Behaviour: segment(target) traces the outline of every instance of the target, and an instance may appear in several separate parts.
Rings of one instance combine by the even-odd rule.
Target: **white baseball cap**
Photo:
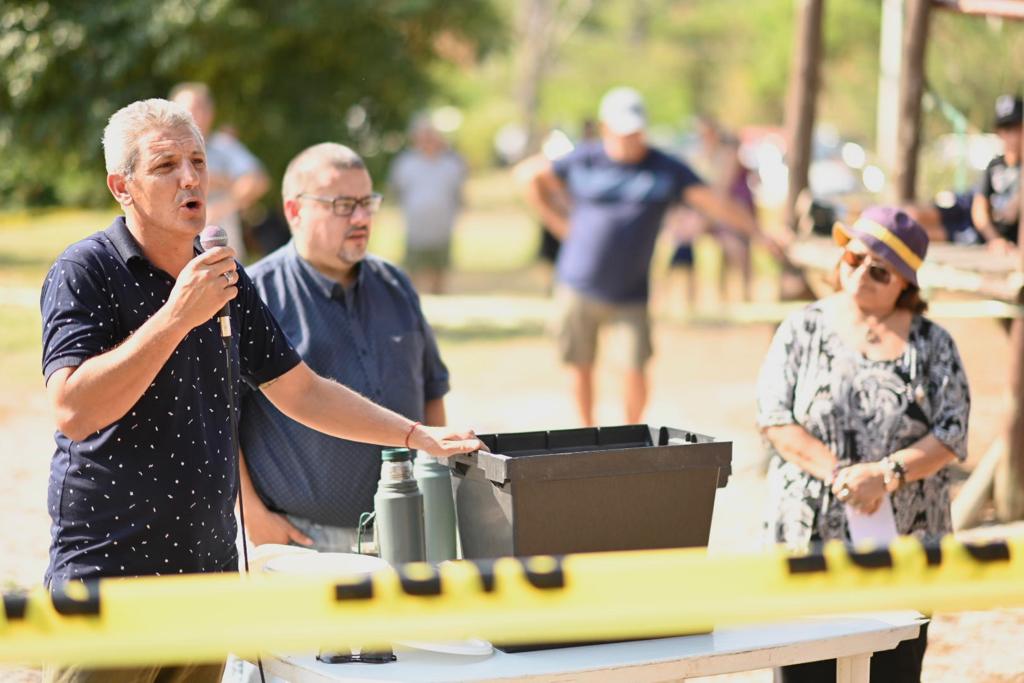
[[[614,133],[618,135],[630,135],[646,128],[647,122],[647,114],[642,96],[634,89],[627,87],[617,87],[607,92],[602,99],[600,107],[600,120]]]

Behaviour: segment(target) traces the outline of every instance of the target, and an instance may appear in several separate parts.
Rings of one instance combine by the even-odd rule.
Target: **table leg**
[[[836,670],[836,683],[869,683],[870,677],[870,665],[871,653],[854,655],[837,659]]]

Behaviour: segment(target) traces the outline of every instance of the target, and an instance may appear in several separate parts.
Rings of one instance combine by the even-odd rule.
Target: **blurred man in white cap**
[[[763,237],[751,212],[710,189],[686,164],[649,145],[646,138],[647,112],[641,95],[631,88],[617,87],[606,93],[600,104],[601,139],[578,146],[573,152],[552,162],[541,155],[524,161],[516,171],[525,187],[525,198],[563,244],[557,265],[557,317],[555,327],[562,361],[570,368],[573,394],[582,424],[593,425],[593,373],[599,330],[606,325],[621,336],[616,350],[626,368],[623,391],[626,421],[640,423],[648,395],[646,365],[653,353],[647,304],[650,261],[665,212],[681,201],[714,220],[751,236]]]

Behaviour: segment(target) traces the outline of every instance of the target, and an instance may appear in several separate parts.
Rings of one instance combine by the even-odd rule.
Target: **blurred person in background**
[[[995,105],[995,130],[1003,145],[1003,153],[993,159],[985,170],[972,204],[972,216],[975,226],[991,249],[999,253],[1015,253],[1017,249],[1018,227],[1020,216],[1021,148],[1022,121],[1024,121],[1024,102],[1020,96],[1004,95],[998,98]]]
[[[682,205],[678,205],[668,211],[665,218],[665,229],[669,235],[673,246],[673,251],[669,264],[669,269],[662,298],[667,304],[676,300],[675,290],[681,289],[687,312],[693,312],[697,305],[698,289],[695,254],[695,241],[705,230],[705,221],[700,215]]]
[[[747,210],[708,188],[687,165],[646,142],[647,113],[639,92],[622,86],[607,92],[600,105],[601,139],[577,146],[571,153],[552,162],[541,154],[523,161],[516,170],[528,203],[536,210],[542,222],[563,241],[557,264],[556,333],[561,359],[570,368],[572,393],[581,423],[594,425],[594,392],[593,377],[599,331],[609,327],[621,336],[616,348],[621,363],[625,365],[623,395],[626,422],[640,423],[648,398],[646,368],[653,351],[648,310],[649,269],[655,243],[667,210],[681,201],[716,220],[751,235],[761,236],[754,217]]]
[[[169,99],[185,107],[192,115],[206,142],[209,178],[209,189],[207,201],[207,220],[209,224],[218,225],[227,232],[229,243],[240,261],[246,262],[248,253],[245,242],[240,214],[251,206],[266,193],[270,186],[269,179],[258,159],[233,135],[225,130],[214,131],[215,109],[213,97],[208,86],[198,82],[184,82],[171,89]]]
[[[722,262],[719,271],[719,301],[727,301],[730,275],[734,271],[739,271],[741,292],[740,299],[750,302],[753,277],[749,236],[680,205],[672,209],[666,216],[666,229],[674,246],[670,261],[668,291],[682,288],[687,310],[691,311],[695,308],[698,296],[698,285],[695,260],[695,242],[700,235],[706,233],[714,238],[722,250]],[[692,160],[698,172],[715,192],[746,208],[752,215],[756,215],[756,206],[750,184],[750,171],[742,164],[739,154],[739,141],[710,117],[702,116],[697,118],[697,129],[700,139],[700,152]],[[680,287],[675,286],[675,280],[681,280]]]
[[[739,153],[739,139],[707,115],[698,118],[698,131],[701,139],[703,164],[697,166],[713,191],[743,207],[752,215],[756,215],[756,205],[750,183],[750,172],[742,162]],[[752,271],[750,237],[731,226],[718,221],[705,219],[705,228],[715,239],[722,249],[723,261],[719,273],[719,295],[721,300],[727,300],[730,271],[738,271],[740,277],[741,299],[746,302],[751,301]]]
[[[949,242],[966,245],[977,245],[985,241],[974,225],[972,217],[972,207],[974,199],[974,192],[957,193],[949,190],[945,190],[936,194],[932,201],[924,204],[903,206],[904,210],[925,229],[931,242]]]
[[[466,165],[460,155],[451,149],[444,137],[426,114],[414,118],[410,132],[412,147],[400,153],[392,163],[389,176],[389,185],[396,194],[404,216],[406,248],[405,265],[418,289],[438,295],[444,291],[451,260],[451,245],[453,229],[463,203],[463,188],[467,174]]]
[[[950,506],[950,464],[966,457],[970,397],[967,379],[957,348],[949,332],[923,315],[926,309],[915,275],[927,251],[928,239],[924,229],[900,209],[871,206],[849,227],[836,223],[833,239],[845,249],[834,273],[838,292],[791,315],[777,330],[759,376],[757,421],[770,452],[768,537],[771,542],[785,544],[790,551],[806,552],[815,544],[831,540],[854,541],[849,521],[859,514],[888,520],[891,536],[909,534],[933,543],[952,530]],[[895,650],[875,653],[871,659],[871,680],[918,681],[927,640],[926,625],[918,639],[901,643]],[[835,660],[781,668],[782,681],[835,681]]]

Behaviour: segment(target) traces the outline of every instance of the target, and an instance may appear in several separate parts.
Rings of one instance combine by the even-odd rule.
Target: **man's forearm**
[[[754,215],[745,208],[728,198],[724,198],[714,206],[712,218],[719,222],[730,226],[752,237],[760,232]]]
[[[974,219],[973,221],[978,231],[986,242],[990,242],[1001,238],[1001,235],[997,231],[993,223],[986,216],[980,220]]]
[[[515,169],[515,178],[522,187],[526,203],[534,209],[545,226],[558,238],[564,240],[569,233],[567,198],[560,198],[565,192],[560,180],[554,174],[550,161],[538,155],[522,161]]]
[[[985,240],[990,242],[1001,237],[995,228],[991,220],[989,202],[984,196],[977,194],[972,201],[971,212],[971,218],[975,227]]]
[[[686,189],[683,196],[684,202],[709,218],[745,234],[752,236],[761,234],[754,214],[741,205],[727,197],[720,195],[710,188],[704,185],[693,185]]]
[[[122,418],[143,395],[187,332],[180,324],[172,320],[170,312],[164,306],[120,345],[111,350],[87,360],[76,368],[58,370],[51,376],[47,390],[60,430],[72,440],[80,440]]]
[[[291,418],[315,430],[341,438],[368,443],[392,446],[404,445],[413,421],[378,405],[346,387],[317,375],[303,362],[274,381],[262,387],[263,392],[276,407]]]
[[[536,210],[541,221],[558,239],[563,240],[568,236],[569,228],[567,214],[562,207],[558,206],[552,199],[551,193],[545,190],[540,179],[535,179],[526,185],[525,197],[528,203]]]

